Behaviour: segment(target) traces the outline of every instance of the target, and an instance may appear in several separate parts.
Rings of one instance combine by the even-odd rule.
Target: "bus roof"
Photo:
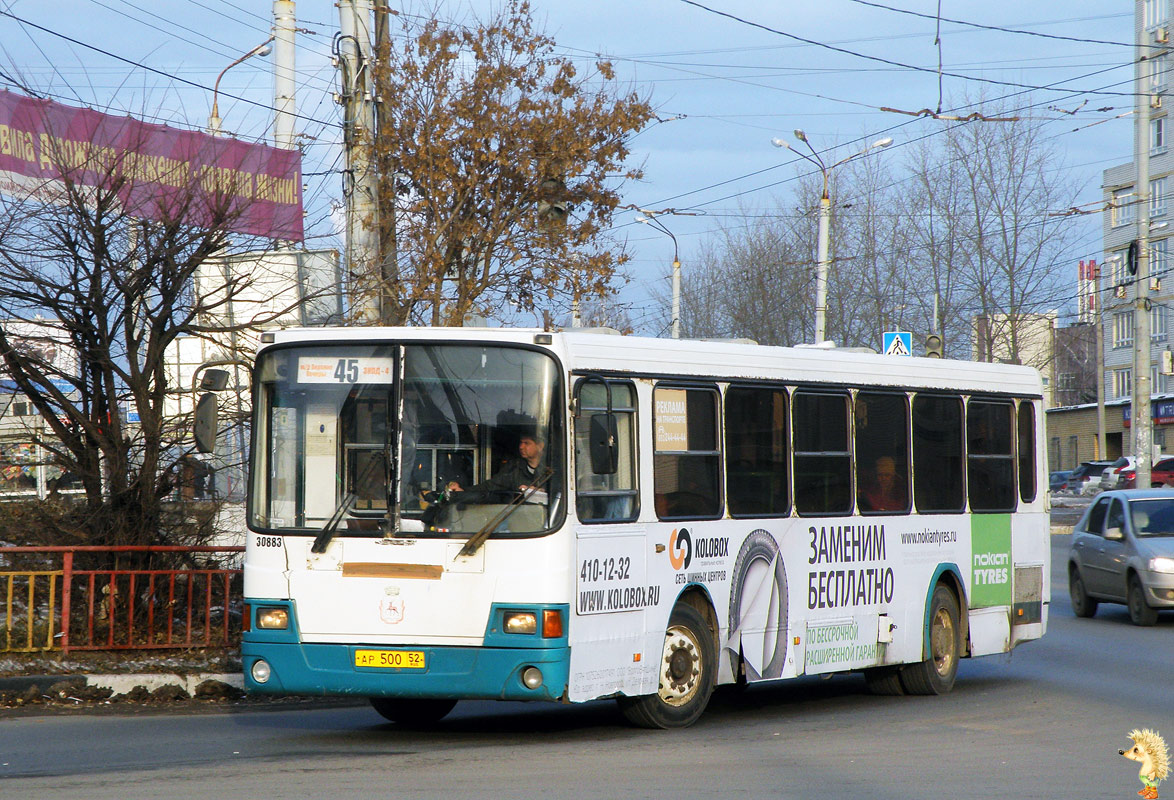
[[[719,380],[740,379],[903,388],[924,388],[1042,396],[1042,382],[1037,369],[1018,365],[882,355],[834,348],[812,347],[776,347],[736,341],[655,338],[621,335],[590,329],[551,333],[528,328],[331,327],[323,328],[293,328],[267,332],[262,349],[273,345],[357,341],[374,343],[381,339],[532,344],[547,344],[536,339],[541,335],[570,371],[595,372],[611,375],[680,376]]]

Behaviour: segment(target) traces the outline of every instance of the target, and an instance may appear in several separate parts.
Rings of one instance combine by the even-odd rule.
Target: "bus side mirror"
[[[216,395],[208,391],[199,397],[196,407],[194,423],[194,435],[197,451],[201,453],[214,453],[217,434],[218,406]]]
[[[592,471],[595,474],[615,474],[618,470],[617,423],[615,414],[607,413],[592,414],[590,421],[589,442]]]

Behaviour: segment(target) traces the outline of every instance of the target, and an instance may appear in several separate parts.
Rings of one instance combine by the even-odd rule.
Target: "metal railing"
[[[244,547],[125,546],[121,547],[0,547],[0,590],[5,591],[0,624],[0,651],[18,652],[208,648],[235,647],[239,640],[242,587],[240,567],[227,563],[237,561]],[[168,567],[152,566],[152,554],[167,554]],[[129,565],[117,563],[125,558],[136,563]],[[174,567],[180,561],[191,566]]]

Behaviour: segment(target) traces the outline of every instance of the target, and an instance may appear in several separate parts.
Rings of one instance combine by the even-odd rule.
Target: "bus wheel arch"
[[[617,698],[620,710],[630,723],[639,727],[664,729],[687,727],[697,720],[707,705],[716,683],[717,667],[717,617],[708,596],[703,590],[692,588],[686,590],[678,599],[670,615],[662,650],[657,655],[658,688],[656,694]]]
[[[969,605],[962,580],[953,564],[942,570],[936,578],[936,584],[943,584],[952,591],[958,604],[960,633],[962,648],[961,657],[969,657],[972,649],[970,640],[969,621]],[[932,598],[932,591],[929,597]],[[928,622],[928,613],[926,617]]]

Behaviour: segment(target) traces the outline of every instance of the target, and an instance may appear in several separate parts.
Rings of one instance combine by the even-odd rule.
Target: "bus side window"
[[[653,398],[654,418],[654,485],[656,512],[659,519],[715,518],[721,515],[720,473],[720,451],[718,441],[718,393],[716,388],[683,388],[658,386],[654,390]]]
[[[907,397],[903,394],[862,392],[857,393],[854,406],[855,430],[855,454],[858,509],[865,514],[906,514],[910,508],[909,451],[909,410]]]
[[[639,510],[636,478],[638,473],[635,445],[636,439],[636,400],[634,387],[629,383],[609,381],[612,409],[617,425],[618,468],[614,474],[594,474],[592,467],[590,449],[590,434],[592,417],[607,411],[607,391],[602,383],[593,380],[580,382],[577,388],[578,400],[575,422],[575,470],[576,508],[580,520],[588,522],[632,521],[638,516]]]
[[[957,396],[918,394],[914,399],[912,409],[912,425],[914,484],[914,500],[919,513],[961,513],[965,507],[963,472],[963,450],[962,399]]]
[[[988,402],[971,399],[967,408],[967,453],[969,498],[972,511],[1013,511],[1015,507],[1015,462],[1013,450],[1012,427],[1013,406],[1008,402]]]
[[[793,394],[792,422],[794,441],[793,459],[794,463],[795,507],[800,514],[846,514],[852,510],[851,477],[851,455],[849,447],[848,395],[798,390]]]
[[[1017,425],[1018,429],[1018,466],[1020,493],[1020,500],[1028,503],[1034,501],[1036,494],[1035,467],[1035,444],[1036,440],[1035,421],[1035,412],[1033,402],[1029,400],[1019,401]]]
[[[783,388],[748,387],[731,386],[725,394],[725,447],[727,502],[731,516],[783,516],[789,513],[789,434],[787,394]]]

